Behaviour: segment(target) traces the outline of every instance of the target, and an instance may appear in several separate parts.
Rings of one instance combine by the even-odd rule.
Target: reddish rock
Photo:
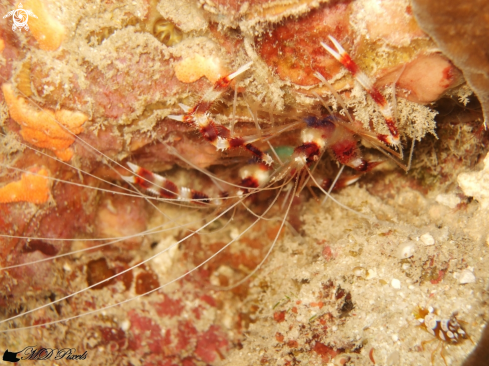
[[[90,261],[87,265],[87,282],[89,286],[91,286],[104,280],[115,275],[115,270],[109,267],[106,258],[98,258],[100,259]],[[110,285],[114,283],[116,279],[111,279],[96,286],[92,289],[101,289]]]
[[[209,329],[198,337],[196,351],[195,349],[195,354],[200,357],[203,361],[208,363],[212,362],[216,359],[216,355],[219,355],[222,359],[222,354],[221,349],[227,348],[228,344],[224,334],[220,330],[218,326],[212,325]]]
[[[333,257],[333,254],[330,246],[325,246],[322,252],[323,257],[326,261],[330,261]]]
[[[277,311],[279,312],[275,312],[273,316],[275,321],[279,323],[280,323],[286,320],[285,319],[286,311]]]
[[[331,360],[333,358],[339,353],[332,348],[328,346],[327,346],[320,342],[316,342],[315,347],[314,345],[313,351],[320,355],[323,361],[327,362]]]
[[[162,330],[160,326],[150,318],[139,315],[135,310],[131,310],[128,314],[131,325],[131,332],[132,336],[129,341],[129,346],[132,350],[136,351],[139,356],[146,354],[148,350],[152,353],[164,353],[164,347],[171,345],[171,332],[168,328],[162,335]],[[146,344],[147,348],[142,345]]]
[[[135,290],[138,295],[146,294],[147,293],[159,287],[160,286],[157,275],[154,273],[149,271],[145,271],[138,274],[136,278]]]
[[[257,39],[257,51],[266,63],[274,69],[280,78],[301,85],[311,85],[318,84],[318,79],[313,75],[315,71],[320,71],[328,80],[341,70],[341,65],[321,46],[320,41],[328,41],[328,34],[333,36],[349,51],[351,44],[349,18],[351,11],[348,0],[331,5],[324,5],[318,9],[312,11],[300,18],[289,18],[282,24]]]
[[[172,317],[181,315],[182,311],[184,310],[184,306],[181,301],[182,300],[177,299],[175,300],[171,298],[165,294],[163,294],[164,300],[161,302],[155,303],[151,303],[156,310],[159,316],[167,316]]]

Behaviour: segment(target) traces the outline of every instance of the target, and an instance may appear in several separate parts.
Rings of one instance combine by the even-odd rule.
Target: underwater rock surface
[[[474,82],[471,73],[486,69],[483,60],[474,67],[450,52],[450,42],[439,37],[452,32],[422,18],[432,11],[410,1],[170,1],[82,2],[31,0],[22,3],[39,17],[29,19],[32,31],[12,31],[12,18],[0,18],[0,235],[0,274],[0,319],[7,319],[49,303],[41,309],[2,324],[2,329],[30,327],[0,334],[0,348],[19,350],[32,343],[52,348],[73,347],[88,354],[91,365],[348,365],[397,364],[444,365],[443,357],[453,365],[460,365],[475,345],[468,340],[452,346],[421,328],[413,314],[419,308],[433,308],[440,321],[456,314],[470,338],[476,343],[487,320],[488,237],[485,182],[486,168],[489,135],[483,128],[483,114],[471,88],[486,109],[485,85]],[[223,181],[239,184],[241,168],[249,163],[251,155],[243,148],[218,152],[195,127],[168,117],[182,114],[180,102],[192,108],[217,80],[253,60],[252,68],[240,76],[209,112],[213,119],[242,136],[271,133],[272,138],[255,142],[259,149],[299,147],[303,124],[283,132],[285,126],[327,113],[323,103],[340,119],[349,111],[356,129],[367,135],[390,133],[378,105],[347,70],[319,43],[331,45],[328,35],[334,36],[387,99],[396,116],[406,165],[413,145],[413,163],[407,174],[377,149],[375,143],[352,133],[344,140],[361,141],[360,149],[368,161],[384,161],[356,182],[333,192],[333,197],[351,211],[330,200],[320,205],[324,194],[311,183],[297,196],[264,189],[233,210],[227,205],[211,208],[187,202],[176,205],[143,196],[120,177],[129,175],[128,162],[159,173],[179,185],[220,197],[221,191],[235,192]],[[339,172],[338,156],[327,151],[316,168],[318,175],[330,184]],[[135,297],[139,299],[89,315],[79,316]],[[454,24],[455,13],[440,10],[445,24]],[[2,16],[19,5],[9,1],[0,5]],[[466,41],[469,30],[450,39],[458,44]],[[93,287],[63,301],[51,303],[89,286]],[[251,279],[229,290],[223,290],[251,274]],[[262,267],[254,273],[274,242],[275,246]],[[332,86],[319,81],[314,72],[320,72]],[[50,325],[39,325],[72,317],[77,318]],[[345,167],[346,178],[359,173]],[[262,216],[275,197],[279,202]]]

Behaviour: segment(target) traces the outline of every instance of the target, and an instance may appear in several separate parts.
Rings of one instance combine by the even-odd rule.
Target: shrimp
[[[27,180],[35,176],[50,189],[46,200],[27,203],[6,202],[1,205],[7,221],[2,236],[7,243],[1,269],[4,282],[5,305],[2,323],[4,334],[23,335],[28,341],[37,342],[56,337],[56,348],[62,346],[62,340],[76,339],[78,354],[104,345],[143,357],[143,345],[147,345],[158,361],[165,359],[181,361],[180,354],[197,354],[200,360],[208,363],[221,356],[230,343],[217,320],[222,290],[236,291],[238,298],[247,290],[244,284],[259,271],[283,235],[298,235],[289,218],[294,214],[295,199],[307,187],[311,192],[318,191],[348,211],[357,212],[330,195],[332,190],[352,184],[381,164],[381,159],[368,157],[360,142],[367,141],[390,156],[400,156],[387,145],[396,145],[395,136],[382,137],[321,108],[319,97],[311,110],[297,112],[300,117],[275,114],[276,123],[270,127],[253,114],[251,118],[260,129],[229,128],[213,115],[218,99],[223,98],[233,79],[244,77],[254,64],[248,62],[222,77],[190,107],[180,102],[183,115],[174,110],[165,116],[162,124],[185,132],[163,138],[153,151],[182,167],[166,171],[154,169],[154,157],[147,159],[146,152],[123,156],[100,148],[94,134],[62,123],[65,116],[74,116],[75,111],[40,105],[33,95],[28,95],[12,80],[2,80],[13,96],[8,106],[11,112],[2,136],[6,139],[16,136],[20,113],[12,113],[16,105],[28,106],[29,112],[45,117],[63,138],[72,143],[62,150],[49,150],[33,141],[16,140],[16,147],[24,153],[7,157],[2,163],[4,187]],[[181,152],[191,151],[193,142],[201,149],[212,148],[215,154],[214,167],[204,168]],[[280,158],[276,150],[285,144],[290,153]],[[173,328],[157,321],[157,316],[175,324]],[[333,169],[324,169],[317,174],[326,159]],[[212,355],[201,351],[215,343]],[[201,325],[210,317],[216,324]],[[109,310],[124,305],[124,311],[120,312]],[[342,175],[344,169],[355,172],[348,176]],[[33,283],[25,284],[20,281],[30,277]],[[258,248],[252,243],[258,238],[262,241]],[[240,243],[239,249],[227,249]],[[190,321],[181,314],[190,314]],[[46,135],[53,138],[50,128]]]

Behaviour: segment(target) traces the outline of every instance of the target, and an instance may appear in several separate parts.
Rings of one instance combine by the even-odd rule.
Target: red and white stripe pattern
[[[344,139],[335,143],[331,147],[333,154],[338,162],[345,165],[350,167],[360,172],[369,172],[378,165],[382,163],[378,161],[376,162],[370,162],[364,159],[362,156],[360,148],[358,146],[358,142],[352,138]]]
[[[122,176],[123,180],[129,183],[135,184],[156,196],[183,202],[189,202],[217,206],[223,205],[223,198],[229,195],[223,191],[220,198],[214,198],[202,192],[185,187],[179,187],[173,182],[168,179],[136,165],[132,163],[128,162],[129,168],[134,172],[134,176]],[[241,180],[240,185],[245,188],[238,189],[237,194],[238,198],[250,193],[255,189],[263,187],[269,182],[270,176],[269,168],[266,164],[260,163],[244,165],[239,172]]]
[[[346,187],[356,182],[361,178],[363,174],[358,174],[354,175],[338,179],[335,183],[333,190],[338,190]],[[329,178],[318,178],[320,179],[316,179],[319,183],[321,187],[322,188],[327,191],[330,189],[333,183],[333,180]]]
[[[241,180],[240,185],[249,189],[242,188],[238,190],[238,196],[242,196],[249,193],[254,189],[260,188],[265,186],[269,182],[270,178],[270,174],[268,166],[264,164],[256,163],[258,164],[251,164],[243,166],[239,171],[239,173]]]
[[[353,133],[330,116],[322,119],[311,117],[308,121],[309,127],[304,129],[301,134],[302,145],[294,149],[292,160],[295,168],[300,169],[317,161],[322,153],[326,149],[330,149],[338,162],[354,169],[360,172],[368,172],[382,162],[370,162],[365,160],[358,145],[358,141],[354,138]]]
[[[232,137],[229,129],[213,120],[210,115],[209,111],[213,104],[223,93],[227,89],[234,78],[248,70],[252,66],[252,61],[242,66],[234,72],[217,80],[211,90],[206,93],[193,108],[180,104],[186,115],[169,115],[168,117],[178,121],[193,124],[200,132],[205,139],[215,146],[217,150],[226,150],[231,148],[242,147],[246,149],[267,165],[271,165],[274,161],[270,156],[251,144],[253,142],[257,140],[257,138]]]
[[[135,174],[131,176],[122,176],[123,180],[132,184],[136,184],[156,196],[183,202],[191,202],[199,204],[208,204],[220,206],[222,203],[220,198],[211,198],[203,192],[198,191],[185,187],[178,187],[176,184],[169,180],[144,168],[138,166],[132,163],[128,162],[128,166]]]
[[[390,105],[389,104],[386,99],[374,85],[372,81],[359,67],[352,59],[349,55],[335,38],[330,35],[328,37],[337,49],[337,52],[323,42],[320,44],[346,68],[363,87],[378,106],[381,113],[385,119],[388,128],[391,136],[383,135],[379,135],[379,139],[391,145],[397,145],[400,143],[399,134]]]

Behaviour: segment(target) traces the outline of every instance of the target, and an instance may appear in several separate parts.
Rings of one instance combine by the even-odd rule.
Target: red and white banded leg
[[[359,67],[352,59],[349,55],[335,38],[329,35],[329,38],[336,48],[337,52],[323,42],[320,44],[347,69],[363,87],[379,107],[381,113],[385,119],[388,128],[390,132],[390,136],[380,135],[379,139],[391,145],[397,145],[400,143],[398,131],[391,108],[386,99],[374,85],[372,81]]]
[[[202,192],[185,187],[178,187],[176,184],[169,180],[144,168],[138,166],[132,163],[128,162],[129,168],[136,174],[132,176],[122,176],[122,179],[127,182],[137,185],[151,193],[157,196],[184,202],[191,202],[199,204],[210,204],[218,206],[222,205],[222,200],[219,198],[213,198]]]
[[[263,152],[252,144],[258,138],[232,137],[229,129],[221,125],[212,119],[209,112],[213,104],[229,86],[232,80],[249,69],[253,63],[251,62],[242,66],[236,71],[217,80],[211,90],[206,93],[193,108],[180,104],[180,106],[186,114],[184,115],[169,115],[168,117],[178,121],[193,124],[200,132],[205,139],[215,146],[217,150],[226,150],[230,148],[242,147],[246,149],[267,165],[271,165],[274,161],[269,155]]]
[[[241,188],[239,189],[237,195],[240,197],[248,193],[252,190],[263,187],[269,182],[270,178],[270,172],[268,166],[264,164],[256,163],[258,164],[249,164],[244,166],[240,168],[239,173],[241,180],[240,185],[249,189]]]
[[[334,182],[331,178],[316,178],[317,181],[324,190],[328,191],[333,187],[332,190],[338,190],[346,187],[358,181],[363,175],[364,174],[358,174],[350,176],[341,178],[338,179]],[[333,185],[333,181],[334,183],[334,187]]]
[[[368,161],[364,159],[362,155],[357,141],[353,138],[349,139],[346,138],[342,140],[337,142],[330,147],[337,161],[340,163],[350,167],[360,172],[368,172],[383,162],[379,161]]]

